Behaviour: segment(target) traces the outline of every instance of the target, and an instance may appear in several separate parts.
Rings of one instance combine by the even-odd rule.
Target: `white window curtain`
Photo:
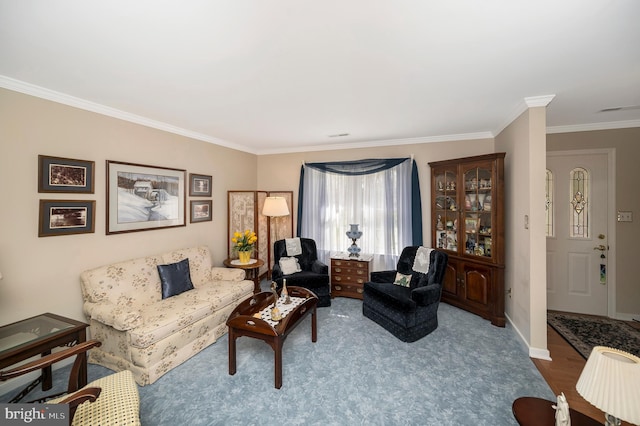
[[[319,259],[328,264],[332,253],[339,252],[346,252],[352,241],[345,235],[351,224],[358,224],[363,235],[357,242],[362,254],[373,255],[373,270],[384,270],[395,269],[401,251],[405,247],[413,244],[412,227],[412,172],[413,162],[408,158],[393,167],[367,174],[342,174],[329,172],[309,165],[304,166],[301,188],[304,192],[301,208],[299,232],[301,236],[314,239],[317,245]]]

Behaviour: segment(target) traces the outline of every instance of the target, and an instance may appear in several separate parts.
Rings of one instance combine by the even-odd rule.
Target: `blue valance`
[[[305,163],[305,167],[309,167],[321,171],[331,173],[347,175],[363,175],[375,173],[387,170],[396,166],[411,158],[393,158],[391,159],[368,159],[352,161],[312,163]]]

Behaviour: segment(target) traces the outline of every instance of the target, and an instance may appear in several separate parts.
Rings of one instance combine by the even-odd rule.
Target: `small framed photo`
[[[212,176],[206,175],[197,174],[189,173],[189,196],[193,196],[210,197],[212,194]]]
[[[94,162],[75,159],[38,155],[38,193],[94,193]]]
[[[212,221],[212,200],[193,201],[193,199],[190,203],[190,223],[195,223],[199,222]]]
[[[94,233],[95,229],[95,200],[40,200],[39,219],[39,229],[38,236],[42,237],[88,233]]]

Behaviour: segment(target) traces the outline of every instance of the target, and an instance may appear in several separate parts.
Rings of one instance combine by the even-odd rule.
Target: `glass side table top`
[[[4,352],[15,348],[21,345],[50,337],[59,331],[75,327],[77,324],[69,322],[43,314],[4,326],[0,327],[0,356]]]

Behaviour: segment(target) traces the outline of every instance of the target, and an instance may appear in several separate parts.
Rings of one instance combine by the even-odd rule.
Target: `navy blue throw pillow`
[[[162,287],[162,299],[177,295],[194,288],[191,280],[188,259],[185,259],[176,263],[164,265],[157,265]]]

